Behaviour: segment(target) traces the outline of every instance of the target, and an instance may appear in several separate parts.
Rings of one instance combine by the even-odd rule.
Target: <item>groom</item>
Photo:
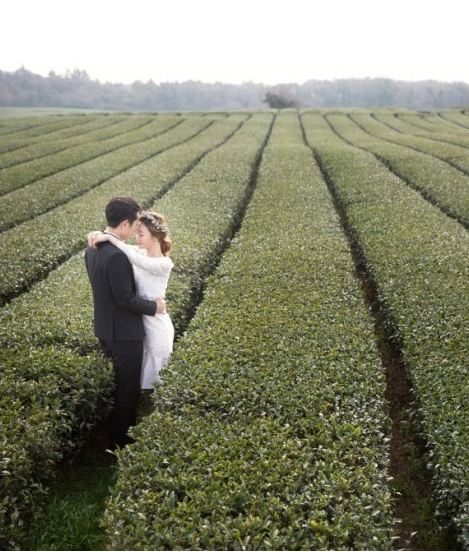
[[[165,312],[165,299],[147,300],[137,296],[133,268],[126,255],[118,248],[108,242],[103,242],[95,249],[88,246],[85,253],[85,262],[93,293],[94,305],[94,332],[105,355],[112,359],[115,376],[114,410],[111,416],[111,437],[113,444],[121,448],[134,440],[126,434],[130,426],[136,424],[137,407],[140,391],[140,379],[143,351],[144,332],[142,314],[153,316]],[[107,226],[105,231],[124,241],[131,237],[136,231],[141,207],[135,200],[129,197],[115,197],[109,202],[105,211]]]

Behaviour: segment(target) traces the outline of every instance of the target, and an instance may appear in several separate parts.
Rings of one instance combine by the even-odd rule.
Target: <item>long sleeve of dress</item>
[[[149,257],[141,253],[139,248],[136,246],[132,246],[121,241],[116,244],[119,249],[120,249],[126,254],[132,264],[141,268],[155,275],[160,276],[168,275],[174,265],[172,261],[169,257]]]
[[[156,312],[156,303],[136,295],[134,290],[131,285],[132,277],[132,268],[124,255],[120,254],[117,252],[109,258],[107,272],[110,286],[116,304],[120,307],[132,312],[153,316]]]

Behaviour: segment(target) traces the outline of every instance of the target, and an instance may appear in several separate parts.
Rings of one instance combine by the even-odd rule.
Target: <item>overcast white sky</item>
[[[410,81],[430,79],[449,82],[458,81],[469,83],[468,22],[464,0],[392,0],[126,0],[3,0],[0,15],[2,23],[0,31],[0,70],[14,71],[21,67],[44,76],[51,71],[63,75],[68,70],[80,69],[102,82],[132,83],[136,80],[162,82],[193,80],[233,83],[251,82],[269,84],[350,78],[381,77]]]

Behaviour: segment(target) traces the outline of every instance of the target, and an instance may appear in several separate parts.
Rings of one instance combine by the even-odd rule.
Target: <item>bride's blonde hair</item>
[[[159,240],[162,252],[164,256],[168,255],[172,247],[172,241],[169,236],[170,232],[163,215],[152,211],[145,211],[141,213],[139,221],[147,227],[151,234]]]

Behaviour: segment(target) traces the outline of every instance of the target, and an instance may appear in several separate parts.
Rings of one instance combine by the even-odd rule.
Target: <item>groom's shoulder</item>
[[[103,260],[111,257],[115,255],[125,255],[120,249],[109,242],[101,242],[95,249],[87,245],[85,252],[85,256]]]

